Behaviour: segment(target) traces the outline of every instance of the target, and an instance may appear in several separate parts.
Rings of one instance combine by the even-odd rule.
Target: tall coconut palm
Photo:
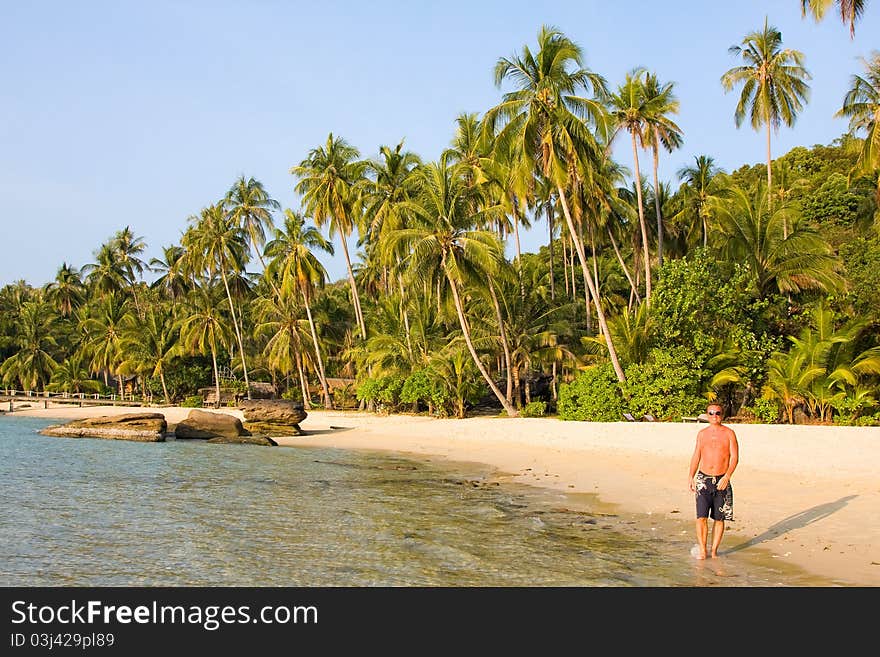
[[[853,75],[851,79],[851,87],[845,96],[842,107],[835,115],[850,118],[850,128],[853,133],[864,131],[865,137],[857,165],[857,170],[867,174],[880,169],[880,51],[873,51],[870,59],[861,58],[866,72],[866,76]],[[878,177],[877,199],[880,206],[880,177]]]
[[[240,225],[249,238],[252,248],[256,253],[265,272],[266,264],[263,258],[262,248],[265,243],[267,229],[271,231],[274,227],[272,212],[281,208],[280,204],[269,196],[262,184],[252,177],[247,179],[242,175],[233,184],[228,191],[223,201],[224,206],[233,222]]]
[[[264,349],[264,353],[268,366],[272,369],[286,376],[295,371],[300,383],[304,409],[312,409],[304,362],[306,354],[303,348],[304,322],[301,317],[301,308],[295,295],[283,293],[279,295],[259,297],[256,304],[258,320],[255,330],[256,335],[268,336],[268,340]],[[334,408],[330,403],[327,408]]]
[[[673,92],[673,83],[661,83],[656,75],[647,72],[643,80],[644,92],[650,110],[646,118],[646,128],[645,141],[651,148],[653,155],[653,182],[655,191],[661,188],[658,178],[659,160],[659,151],[661,146],[668,152],[680,147],[683,142],[682,129],[668,116],[679,112],[679,102]],[[654,194],[657,234],[657,247],[658,267],[663,265],[663,216],[658,194]]]
[[[324,286],[327,278],[327,271],[314,254],[313,250],[321,250],[332,255],[333,247],[314,226],[306,226],[304,217],[290,209],[285,209],[284,230],[275,229],[275,238],[266,245],[266,255],[271,258],[269,269],[271,273],[279,279],[282,293],[291,296],[299,296],[302,300],[307,314],[316,360],[319,378],[324,394],[324,403],[327,408],[333,408],[332,399],[326,377],[323,359],[311,307],[311,301],[315,290]]]
[[[638,153],[639,147],[647,147],[648,124],[649,118],[658,116],[658,110],[654,107],[664,102],[662,98],[647,98],[643,77],[647,74],[643,68],[636,68],[626,74],[624,82],[609,97],[608,102],[611,114],[615,122],[614,135],[624,130],[630,134],[634,167],[633,181],[641,181],[641,176]],[[641,234],[642,255],[645,278],[645,302],[650,304],[652,285],[648,233],[644,209],[644,201],[640,184],[635,184],[639,222]]]
[[[861,17],[864,11],[866,4],[866,0],[801,0],[802,16],[806,16],[808,12],[813,16],[814,20],[818,21],[822,20],[829,9],[835,4],[837,5],[842,22],[849,27],[851,38],[854,38],[855,28],[855,24]]]
[[[97,305],[90,309],[90,313],[82,317],[80,324],[83,337],[83,346],[90,359],[90,367],[93,372],[104,374],[105,384],[109,383],[107,375],[117,376],[119,394],[123,394],[123,385],[122,374],[119,369],[119,365],[123,359],[121,346],[124,333],[134,320],[129,310],[128,299],[117,293],[103,296]]]
[[[111,241],[101,245],[94,253],[96,262],[84,265],[81,270],[86,282],[93,292],[100,296],[104,296],[121,292],[126,289],[128,282],[126,269],[119,257],[119,252]]]
[[[325,144],[309,151],[308,156],[289,171],[300,180],[294,188],[302,195],[306,211],[313,219],[319,228],[328,222],[330,236],[339,233],[342,244],[355,313],[362,338],[366,340],[366,331],[360,299],[353,271],[347,243],[358,222],[357,212],[359,204],[358,191],[361,186],[357,184],[363,177],[366,164],[359,160],[360,152],[341,138],[330,133]]]
[[[768,24],[766,17],[763,29],[746,34],[740,45],[730,46],[729,53],[742,59],[745,64],[730,69],[721,76],[721,83],[726,93],[737,86],[743,85],[734,115],[735,123],[738,129],[748,115],[751,126],[757,131],[763,125],[766,129],[767,189],[772,191],[771,129],[777,130],[781,124],[791,127],[804,104],[808,100],[810,88],[807,82],[812,77],[804,66],[804,56],[802,52],[791,49],[783,49],[781,32]]]
[[[251,396],[246,357],[239,312],[237,313],[230,286],[230,278],[233,274],[244,271],[247,260],[247,238],[242,227],[225,212],[221,204],[213,204],[203,209],[198,216],[191,216],[188,221],[192,224],[183,237],[184,246],[198,256],[203,267],[211,274],[220,276],[226,293],[238,346],[248,400]]]
[[[412,227],[400,229],[390,234],[387,240],[387,248],[395,250],[399,242],[408,247],[409,258],[405,263],[409,273],[417,283],[444,282],[452,296],[460,326],[471,357],[491,390],[510,417],[518,416],[518,412],[497,386],[477,353],[465,311],[462,296],[465,284],[484,283],[503,259],[503,247],[495,234],[489,231],[473,230],[472,227],[486,220],[486,215],[501,212],[500,205],[475,213],[469,197],[469,191],[460,165],[448,165],[442,155],[440,161],[422,166],[416,171],[418,196],[407,208],[412,217]]]
[[[527,45],[523,47],[521,55],[499,59],[495,68],[495,82],[498,87],[506,80],[512,80],[519,88],[503,95],[501,103],[488,111],[483,121],[484,129],[497,135],[496,140],[512,142],[510,150],[519,156],[518,166],[551,180],[556,190],[574,248],[577,252],[585,282],[593,299],[601,330],[607,334],[607,324],[596,284],[589,271],[583,242],[573,220],[566,195],[578,178],[589,177],[601,157],[601,148],[591,127],[601,135],[607,135],[609,126],[608,117],[602,102],[607,94],[606,82],[601,76],[583,67],[582,49],[557,29],[543,25],[538,34],[538,52],[534,55]],[[609,357],[619,380],[626,380],[613,344],[610,340],[608,346]],[[596,97],[588,98],[577,94],[590,89]]]
[[[46,285],[46,293],[47,299],[55,308],[61,317],[71,317],[75,310],[81,306],[85,299],[85,287],[81,279],[79,270],[75,267],[64,262],[58,270],[55,279]]]
[[[217,358],[219,348],[232,343],[234,336],[230,330],[228,320],[224,315],[221,306],[224,295],[216,293],[212,286],[198,288],[191,293],[186,312],[181,319],[179,327],[180,337],[178,349],[181,354],[203,354],[209,351],[212,359],[217,405],[220,401],[220,376]]]
[[[165,375],[179,351],[179,329],[170,312],[158,305],[146,309],[143,320],[128,325],[123,329],[120,345],[123,358],[119,365],[120,372],[124,374],[134,374],[149,377],[158,377],[162,387],[165,403],[170,405],[170,401]]]

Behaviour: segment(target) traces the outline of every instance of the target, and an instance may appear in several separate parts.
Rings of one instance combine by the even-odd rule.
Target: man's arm
[[[738,464],[738,441],[735,433],[731,429],[729,437],[729,446],[730,456],[727,470],[721,479],[718,484],[718,489],[722,490],[726,489],[735,470]]]
[[[690,491],[694,492],[695,490],[694,478],[700,463],[701,457],[701,453],[700,432],[697,436],[695,446],[689,466],[688,479],[688,486]]]

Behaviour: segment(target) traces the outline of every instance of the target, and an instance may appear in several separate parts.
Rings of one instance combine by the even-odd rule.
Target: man
[[[723,410],[721,404],[711,403],[706,408],[709,426],[698,432],[695,448],[691,459],[688,477],[689,490],[695,493],[696,507],[696,531],[698,542],[697,559],[707,559],[708,518],[710,513],[714,521],[710,557],[715,558],[724,533],[725,521],[733,521],[733,490],[731,484],[731,477],[738,464],[738,442],[734,431],[722,424]]]

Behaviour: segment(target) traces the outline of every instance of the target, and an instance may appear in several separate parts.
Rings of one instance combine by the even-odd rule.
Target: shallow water
[[[602,507],[555,491],[493,482],[490,468],[428,459],[416,461],[377,452],[208,444],[203,441],[136,442],[46,437],[37,432],[55,420],[0,416],[0,586],[824,586],[832,583],[781,563],[778,567],[739,553],[700,563],[690,555],[691,533],[653,525],[649,518],[602,513]]]

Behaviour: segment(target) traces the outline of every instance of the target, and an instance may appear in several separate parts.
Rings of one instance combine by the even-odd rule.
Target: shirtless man
[[[710,513],[714,520],[711,553],[711,557],[715,558],[724,533],[725,521],[733,521],[733,492],[730,479],[738,464],[738,442],[734,431],[722,424],[723,410],[720,404],[712,403],[707,406],[709,426],[699,431],[690,464],[688,476],[689,490],[695,493],[696,507],[696,531],[698,542],[698,559],[707,559],[708,518]]]

